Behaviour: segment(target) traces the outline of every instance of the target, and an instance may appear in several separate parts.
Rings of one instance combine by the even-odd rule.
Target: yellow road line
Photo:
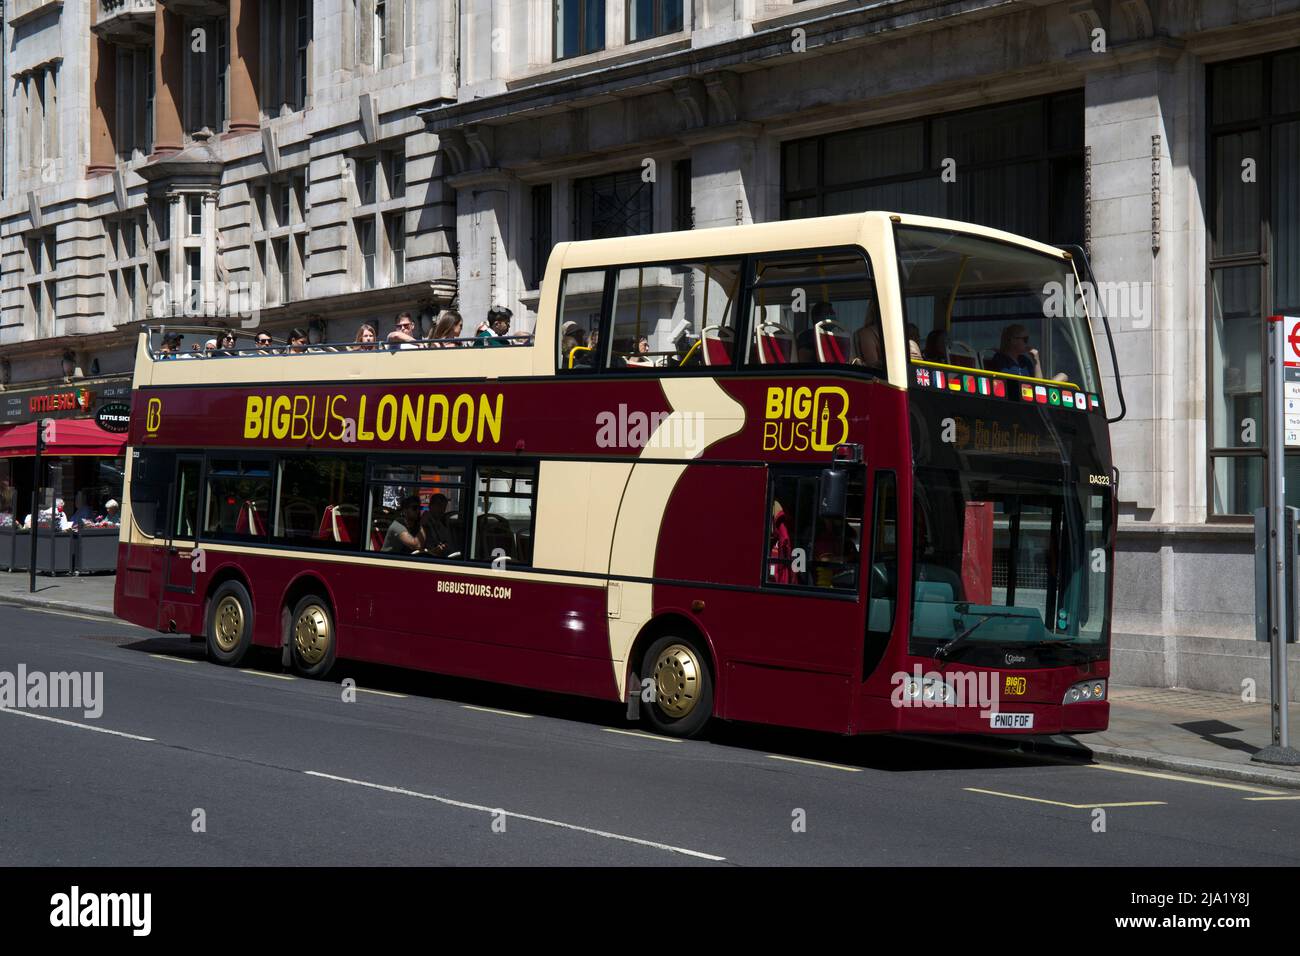
[[[848,772],[862,772],[862,768],[836,764],[808,759],[774,754],[765,755],[770,759],[785,761],[803,764]]]
[[[1283,795],[1283,791],[1242,784],[1229,783],[1173,774],[1102,764],[1088,764],[1091,768],[1148,777],[1208,786],[1274,796]]]
[[[183,663],[190,664],[197,664],[202,662],[197,659],[193,659],[185,658],[169,655],[151,653],[149,656],[157,659]]]
[[[629,736],[639,737],[665,743],[682,743],[681,738],[675,738],[637,731],[612,728],[602,728],[607,732]]]
[[[290,681],[297,679],[290,675],[277,674],[250,669],[240,669],[240,672],[251,675]]]
[[[499,715],[515,717],[525,719],[533,719],[535,715],[492,708],[473,705],[461,705],[463,709]]]
[[[970,792],[996,796],[1074,809],[1116,808],[1121,807],[1156,806],[1167,805],[1164,801],[1144,801],[1076,804],[1046,799],[968,787],[963,789]]]

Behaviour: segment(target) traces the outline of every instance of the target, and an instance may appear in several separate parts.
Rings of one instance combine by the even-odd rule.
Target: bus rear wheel
[[[252,644],[252,607],[249,592],[240,582],[232,580],[220,585],[213,595],[209,603],[206,637],[208,655],[211,659],[223,664],[233,666],[239,664]]]
[[[336,644],[336,632],[331,611],[327,603],[316,595],[307,595],[298,601],[291,614],[289,639],[293,666],[303,676],[322,679],[332,668],[335,662]]]
[[[694,643],[671,636],[664,636],[651,643],[642,659],[641,676],[652,681],[653,699],[640,709],[648,726],[658,733],[676,737],[694,737],[700,734],[712,715],[713,693],[713,680],[707,657]]]

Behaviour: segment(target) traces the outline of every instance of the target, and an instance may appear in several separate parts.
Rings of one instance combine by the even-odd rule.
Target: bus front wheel
[[[671,636],[664,636],[651,643],[643,658],[640,674],[649,679],[652,699],[641,706],[641,711],[649,727],[658,733],[676,737],[694,737],[701,733],[712,714],[713,682],[707,657],[694,643]]]
[[[331,612],[326,602],[316,595],[307,595],[297,602],[290,619],[290,642],[292,661],[295,669],[304,676],[314,678],[323,678],[334,665],[336,648],[336,632]]]
[[[249,592],[240,582],[232,580],[224,583],[215,591],[209,603],[206,637],[208,653],[211,659],[226,665],[237,665],[244,657],[252,643],[252,607]]]

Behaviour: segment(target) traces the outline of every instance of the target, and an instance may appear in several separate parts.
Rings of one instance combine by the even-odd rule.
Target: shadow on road
[[[1076,754],[1038,738],[955,737],[883,734],[854,736],[716,720],[709,725],[703,739],[713,745],[867,769],[898,772],[995,768],[1089,762],[1087,749],[1075,744]],[[340,661],[327,681],[337,685],[350,676],[359,687],[429,699],[517,712],[600,727],[629,728],[625,706],[609,702],[368,663]],[[205,661],[205,646],[186,637],[161,636],[120,642],[124,649]],[[284,673],[278,653],[268,648],[253,648],[240,666],[272,673]]]

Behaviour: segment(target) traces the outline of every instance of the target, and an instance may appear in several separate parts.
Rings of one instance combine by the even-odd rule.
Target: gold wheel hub
[[[301,661],[308,666],[313,666],[319,663],[325,658],[332,640],[332,631],[329,618],[324,609],[318,605],[310,605],[301,612],[294,624],[293,637],[296,650]]]
[[[235,650],[243,635],[245,626],[245,618],[243,608],[238,599],[232,595],[227,595],[218,603],[214,616],[214,637],[217,647],[224,653],[229,653]]]
[[[682,718],[691,712],[698,703],[701,687],[701,676],[702,666],[693,649],[681,644],[673,644],[663,650],[654,664],[654,677],[657,703],[660,710],[670,718]]]

